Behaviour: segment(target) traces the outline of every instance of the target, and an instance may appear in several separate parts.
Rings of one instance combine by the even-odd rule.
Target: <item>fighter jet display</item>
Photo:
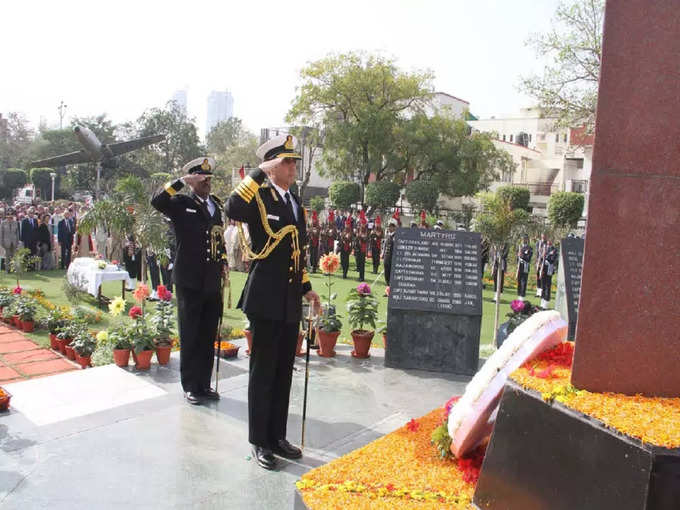
[[[161,141],[165,138],[165,135],[155,135],[122,142],[117,142],[106,144],[101,143],[93,132],[89,129],[83,126],[75,126],[74,133],[83,147],[81,150],[33,162],[30,164],[30,168],[37,167],[54,167],[84,163],[96,162],[103,166],[107,167],[114,157]]]

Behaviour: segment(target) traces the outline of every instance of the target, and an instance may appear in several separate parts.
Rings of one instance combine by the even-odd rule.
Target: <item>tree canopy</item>
[[[344,54],[332,55],[311,63],[301,70],[302,84],[287,116],[287,121],[300,125],[323,125],[324,139],[323,168],[330,177],[355,179],[365,187],[372,172],[380,181],[387,168],[384,156],[394,150],[394,128],[407,111],[418,111],[430,97],[432,92],[432,74],[428,72],[405,72],[399,69],[394,60],[377,55],[353,52]]]
[[[551,30],[543,34],[535,34],[526,43],[533,47],[539,57],[549,59],[550,63],[545,66],[542,75],[534,75],[522,77],[519,88],[537,101],[546,117],[555,117],[559,127],[574,127],[584,125],[590,133],[594,128],[602,50],[602,35],[605,0],[563,0],[557,9]]]

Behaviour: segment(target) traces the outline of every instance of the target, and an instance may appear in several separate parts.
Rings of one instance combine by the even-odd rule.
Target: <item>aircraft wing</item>
[[[42,167],[54,167],[91,162],[92,158],[86,151],[81,150],[33,162],[29,166],[29,168]]]
[[[115,156],[125,153],[156,143],[165,139],[165,135],[156,135],[152,136],[144,137],[127,141],[108,144],[108,147]]]

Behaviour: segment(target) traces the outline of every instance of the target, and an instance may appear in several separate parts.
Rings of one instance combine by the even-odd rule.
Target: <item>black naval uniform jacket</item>
[[[176,238],[176,254],[173,264],[172,275],[175,285],[207,293],[220,293],[222,268],[226,263],[226,253],[224,245],[223,227],[221,202],[214,195],[210,196],[215,206],[215,212],[211,217],[207,207],[199,197],[193,193],[188,195],[176,193],[185,186],[179,179],[167,184],[153,195],[151,205],[172,220]]]
[[[302,296],[312,288],[306,269],[305,254],[308,246],[305,215],[297,196],[290,192],[297,204],[298,222],[292,216],[285,203],[274,187],[267,185],[263,185],[266,175],[261,169],[255,169],[243,180],[226,201],[225,212],[230,219],[247,223],[253,252],[257,253],[261,251],[268,239],[256,200],[255,193],[261,198],[266,210],[266,219],[272,231],[276,232],[287,225],[297,226],[300,254],[297,270],[293,258],[293,247],[291,234],[287,234],[267,258],[252,260],[246,283],[237,306],[250,318],[295,323],[301,321],[302,309]]]

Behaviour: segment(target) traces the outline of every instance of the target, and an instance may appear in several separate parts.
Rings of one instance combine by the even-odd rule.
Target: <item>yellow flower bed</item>
[[[454,460],[442,460],[430,443],[431,432],[441,423],[444,410],[440,408],[365,446],[327,464],[314,469],[303,475],[296,485],[301,492],[306,505],[314,510],[331,509],[440,509],[461,510],[471,508],[471,501],[474,491],[474,485],[465,482]]]
[[[552,378],[541,378],[531,375],[529,369],[521,367],[511,375],[512,379],[525,388],[540,392],[546,401],[556,400],[568,407],[600,421],[612,429],[646,443],[667,448],[680,448],[680,398],[651,398],[638,395],[632,396],[608,393],[593,393],[583,390],[577,390],[570,384],[571,370],[562,368],[554,370]],[[539,362],[535,368],[535,373],[549,365],[545,362]]]

